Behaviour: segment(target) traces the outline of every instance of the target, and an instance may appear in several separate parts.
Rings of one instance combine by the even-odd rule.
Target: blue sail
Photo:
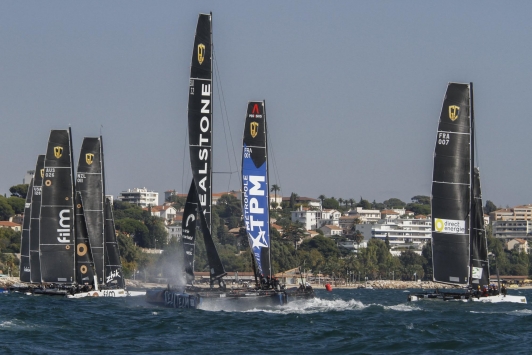
[[[246,231],[248,236],[250,247],[256,262],[257,270],[254,271],[260,275],[271,277],[270,244],[269,205],[269,194],[266,121],[265,104],[262,100],[261,102],[249,102],[247,112],[243,139],[242,162],[242,207]]]

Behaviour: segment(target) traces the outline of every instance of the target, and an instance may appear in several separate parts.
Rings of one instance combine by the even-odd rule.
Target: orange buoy
[[[332,291],[332,287],[330,283],[327,283],[325,286],[326,290],[330,292]]]

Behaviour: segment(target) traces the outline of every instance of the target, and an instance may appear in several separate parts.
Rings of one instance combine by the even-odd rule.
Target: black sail
[[[439,122],[434,158],[434,165],[432,189],[432,241],[434,281],[462,285],[469,284],[470,267],[469,232],[470,196],[470,168],[471,164],[470,143],[470,84],[449,83],[444,100]]]
[[[76,234],[76,280],[79,285],[94,285],[94,281],[95,271],[91,248],[85,218],[83,201],[81,193],[77,190],[75,198],[75,212]]]
[[[191,71],[189,85],[188,121],[190,157],[194,183],[198,198],[200,220],[202,232],[205,243],[210,270],[211,281],[223,277],[226,273],[211,235],[212,183],[212,47],[211,14],[199,14],[191,63]]]
[[[122,271],[122,266],[120,258],[115,226],[114,221],[112,207],[110,200],[106,198],[105,207],[105,279],[104,283],[109,288],[124,288],[125,284]]]
[[[267,129],[265,104],[263,100],[259,102],[248,102],[243,139],[242,162],[242,208],[247,235],[253,256],[257,267],[256,274],[272,277],[270,254],[269,196],[268,164],[267,153]]]
[[[80,191],[83,202],[83,207],[86,225],[94,264],[99,285],[104,282],[104,196],[103,173],[102,146],[100,137],[85,137],[83,141],[80,153],[76,178],[76,191]]]
[[[31,204],[33,192],[33,178],[29,185],[25,202],[23,222],[21,235],[20,256],[19,274],[21,282],[31,282],[30,255],[30,233],[31,211]]]
[[[206,14],[199,14],[192,57],[189,92],[188,113],[189,145],[191,166],[201,211],[206,219],[208,230],[211,230],[212,178],[212,65],[211,16]]]
[[[44,164],[44,175],[42,187],[42,198],[40,227],[41,277],[41,282],[68,283],[75,283],[75,244],[73,200],[73,191],[74,187],[72,165],[71,134],[69,130],[52,130],[50,136]]]
[[[482,202],[480,179],[480,173],[478,168],[474,168],[473,185],[473,200],[471,218],[471,234],[470,238],[471,252],[471,283],[474,285],[479,285],[481,286],[489,284],[489,265],[487,243]]]
[[[44,165],[45,155],[39,155],[37,161],[33,182],[32,202],[30,228],[29,246],[30,248],[30,259],[31,281],[33,283],[41,283],[40,258],[40,247],[39,243],[40,233],[40,219],[41,207],[42,185],[44,174]]]
[[[187,197],[184,209],[182,221],[182,238],[184,254],[184,260],[186,279],[186,283],[192,283],[194,279],[194,267],[195,245],[196,226],[197,208],[197,193],[195,187],[194,181],[192,181]]]

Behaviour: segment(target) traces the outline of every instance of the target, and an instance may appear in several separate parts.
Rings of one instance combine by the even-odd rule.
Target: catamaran
[[[475,151],[475,126],[473,104],[473,84],[449,83],[444,100],[439,122],[434,157],[431,207],[432,213],[432,250],[434,281],[452,285],[462,288],[462,292],[439,292],[410,294],[408,298],[412,302],[420,299],[465,300],[496,303],[501,302],[526,303],[526,298],[522,296],[507,295],[496,292],[489,293],[481,291],[489,286],[490,282],[487,242],[484,223],[479,169],[474,165]]]

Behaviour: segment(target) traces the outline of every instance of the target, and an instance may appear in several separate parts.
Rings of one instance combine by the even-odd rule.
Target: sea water
[[[146,354],[341,354],[363,353],[368,354],[391,353],[405,354],[462,353],[522,353],[532,353],[532,304],[527,304],[425,301],[407,303],[407,292],[399,290],[334,289],[332,293],[317,289],[316,299],[293,302],[284,306],[260,307],[204,302],[200,310],[159,308],[146,303],[143,297],[69,299],[45,296],[26,296],[18,294],[0,294],[0,354],[129,354],[133,353]],[[522,295],[532,302],[532,290],[509,290],[510,294]]]

